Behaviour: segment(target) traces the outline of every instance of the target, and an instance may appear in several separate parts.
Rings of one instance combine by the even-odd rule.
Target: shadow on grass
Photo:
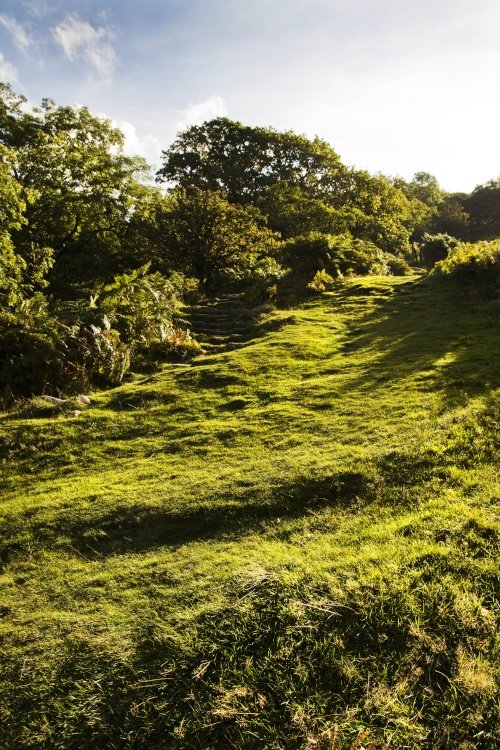
[[[312,510],[329,505],[345,506],[369,495],[369,477],[361,472],[346,472],[333,475],[317,477],[299,477],[292,483],[270,490],[268,495],[255,497],[255,490],[250,488],[243,492],[235,501],[214,506],[206,505],[179,513],[170,513],[166,510],[153,510],[139,506],[119,509],[101,520],[97,529],[80,525],[70,530],[65,529],[63,533],[70,531],[73,547],[86,556],[100,556],[141,551],[160,546],[178,546],[194,541],[215,540],[227,537],[232,539],[259,531],[277,519],[290,519],[297,518]]]
[[[369,387],[375,390],[379,385],[410,377],[419,377],[422,391],[437,390],[441,392],[446,406],[464,403],[468,397],[483,393],[500,386],[500,355],[498,347],[498,331],[500,319],[500,301],[481,296],[481,290],[459,286],[450,280],[430,277],[401,287],[396,287],[389,298],[382,299],[376,309],[365,316],[345,346],[344,355],[349,356],[362,349],[377,349],[381,355],[363,374],[349,381],[346,386],[349,390]],[[358,299],[364,289],[356,287],[353,292]]]
[[[257,495],[254,487],[242,488],[231,502],[205,503],[197,507],[183,511],[169,511],[168,507],[153,508],[139,504],[114,508],[112,512],[88,519],[73,515],[71,510],[38,524],[35,519],[30,526],[30,536],[42,547],[49,546],[54,539],[64,537],[72,548],[87,558],[96,559],[110,555],[139,552],[163,546],[177,547],[190,542],[228,538],[234,539],[264,528],[277,519],[293,519],[328,505],[345,506],[368,500],[372,492],[370,474],[352,471],[326,476],[301,476],[283,486],[277,486]],[[1,557],[5,563],[12,556],[23,554],[24,543],[12,533],[10,543],[3,544]]]
[[[384,502],[384,492],[390,502],[394,503],[394,491],[403,481],[410,488],[428,480],[438,470],[428,454],[423,452],[420,456],[397,453],[388,454],[376,464],[362,466],[357,470],[318,475],[305,474],[297,476],[285,484],[268,487],[262,492],[257,492],[254,486],[238,489],[232,501],[211,502],[207,499],[199,506],[184,511],[140,505],[119,506],[106,514],[95,513],[92,519],[76,516],[70,511],[60,513],[48,521],[29,523],[31,540],[42,547],[50,545],[57,538],[64,538],[72,549],[88,559],[97,559],[112,555],[136,553],[164,546],[177,547],[192,542],[229,538],[233,540],[248,534],[267,531],[274,522],[299,518],[327,507],[348,508],[355,509],[373,501]],[[4,544],[1,557],[5,563],[12,556],[23,554],[23,542],[12,532],[11,543]],[[406,495],[399,493],[399,502],[405,502]]]

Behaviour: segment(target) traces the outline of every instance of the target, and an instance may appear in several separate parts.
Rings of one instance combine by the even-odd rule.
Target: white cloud
[[[11,35],[16,46],[19,49],[24,52],[32,45],[32,41],[23,27],[14,19],[8,16],[0,15],[0,23]]]
[[[14,66],[5,59],[4,55],[0,51],[0,79],[7,82],[12,83],[16,82],[18,78],[17,72]]]
[[[39,20],[44,18],[57,10],[57,5],[46,1],[47,0],[26,0],[22,3],[30,16]]]
[[[191,105],[181,111],[181,118],[177,123],[178,130],[181,130],[192,125],[198,125],[205,121],[218,117],[228,116],[228,109],[225,100],[220,96],[214,95],[199,103]]]
[[[159,166],[162,149],[158,138],[150,134],[140,137],[134,124],[127,121],[116,121],[112,121],[113,126],[119,128],[124,135],[125,139],[124,150],[127,155],[134,156],[142,156],[150,164],[155,168]]]
[[[116,54],[112,45],[113,33],[108,27],[94,27],[89,23],[80,19],[77,14],[71,14],[63,21],[52,29],[52,33],[55,40],[62,48],[67,58],[72,62],[82,60],[89,64],[93,69],[107,81],[111,78],[116,62]]]

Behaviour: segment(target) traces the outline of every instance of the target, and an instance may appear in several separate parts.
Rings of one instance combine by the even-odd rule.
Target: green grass
[[[192,367],[166,366],[157,374],[93,396],[93,404],[76,417],[36,399],[0,418],[2,557],[1,589],[3,689],[0,704],[0,748],[152,748],[251,748],[296,749],[369,747],[489,749],[499,746],[499,504],[498,439],[500,354],[498,344],[499,304],[446,282],[408,278],[365,278],[292,310],[274,312],[263,324],[263,334],[241,350],[198,358]]]

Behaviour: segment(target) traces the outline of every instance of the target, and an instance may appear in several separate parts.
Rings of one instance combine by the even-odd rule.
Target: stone
[[[87,396],[83,394],[78,394],[75,400],[78,404],[86,406],[90,405],[92,403],[90,398]]]
[[[42,395],[41,398],[55,405],[60,406],[61,406],[65,404],[67,400],[48,395]]]

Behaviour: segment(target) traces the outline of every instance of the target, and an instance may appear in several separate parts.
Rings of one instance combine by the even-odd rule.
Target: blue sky
[[[126,133],[128,150],[143,155],[157,165],[162,147],[166,149],[179,129],[222,114],[252,125],[269,125],[327,139],[348,165],[407,178],[420,169],[433,173],[446,190],[467,190],[500,174],[500,96],[500,1],[492,0],[113,0],[104,3],[93,0],[2,0],[0,7],[0,80],[10,80],[15,90],[36,104],[45,96],[61,104],[86,104],[94,113],[109,116]]]

